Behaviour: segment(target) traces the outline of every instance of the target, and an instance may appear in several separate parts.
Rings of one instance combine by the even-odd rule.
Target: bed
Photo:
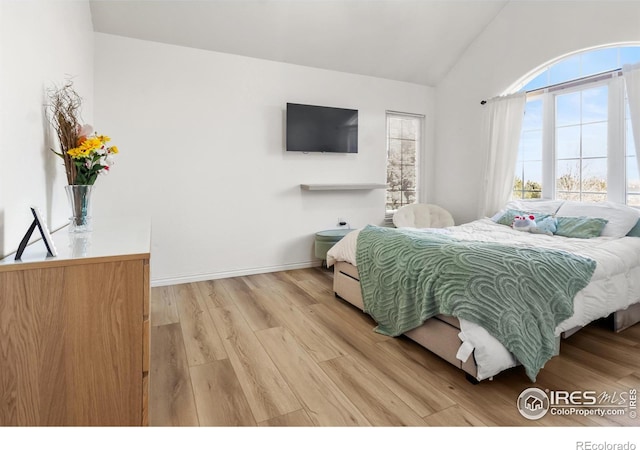
[[[520,364],[528,357],[513,349],[512,343],[497,334],[492,327],[457,309],[450,311],[431,311],[424,317],[415,318],[417,326],[406,330],[380,326],[383,321],[370,299],[372,295],[362,282],[369,286],[371,280],[363,278],[363,271],[370,273],[370,268],[362,263],[368,259],[361,255],[358,262],[358,245],[364,246],[362,235],[374,233],[381,246],[386,240],[409,237],[411,245],[415,246],[415,239],[421,240],[423,234],[431,247],[454,241],[480,247],[480,251],[486,252],[485,246],[509,247],[517,253],[523,251],[557,255],[558,261],[554,270],[561,271],[564,257],[592,263],[592,271],[570,296],[571,310],[539,326],[551,328],[553,343],[548,342],[539,368],[526,371],[532,381],[543,364],[560,351],[560,341],[597,319],[611,316],[614,331],[620,331],[640,321],[640,213],[635,209],[611,203],[593,204],[565,201],[537,201],[533,202],[510,202],[492,218],[485,218],[461,225],[442,229],[394,229],[378,230],[371,226],[355,230],[338,242],[327,254],[327,265],[334,268],[334,290],[336,295],[371,315],[380,324],[377,331],[393,335],[398,331],[464,371],[474,381],[490,379],[504,370]],[[591,223],[598,219],[601,227],[599,231],[589,231],[591,238],[580,234],[583,230],[574,229],[566,233],[567,228],[555,230],[559,233],[521,232],[507,225],[515,213],[525,213],[569,223]],[[406,262],[384,249],[372,247],[371,254],[377,252],[385,256],[378,264],[379,285],[387,283]],[[521,275],[512,271],[509,276],[512,280],[502,278],[503,282],[519,285]],[[466,294],[465,304],[472,304],[478,299]],[[402,283],[413,283],[412,278],[403,274]],[[509,268],[518,266],[517,260],[509,262]],[[518,338],[526,345],[528,336]],[[572,265],[566,276],[570,277],[574,270]],[[534,297],[536,293],[528,293],[526,297]],[[395,318],[397,310],[388,314]],[[401,249],[400,254],[405,255],[408,251]],[[562,284],[553,289],[562,290]],[[386,291],[386,297],[395,296]],[[515,301],[505,298],[500,301]]]

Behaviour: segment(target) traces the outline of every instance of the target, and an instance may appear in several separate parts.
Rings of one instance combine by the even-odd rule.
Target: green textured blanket
[[[451,315],[476,323],[483,327],[509,350],[525,368],[530,379],[534,382],[539,371],[555,352],[555,327],[573,314],[573,300],[576,293],[588,284],[596,266],[595,261],[557,250],[527,248],[484,242],[458,240],[445,234],[369,226],[359,232],[356,257],[365,309],[377,322],[377,331],[391,336],[397,336],[420,325],[429,318],[439,313]]]

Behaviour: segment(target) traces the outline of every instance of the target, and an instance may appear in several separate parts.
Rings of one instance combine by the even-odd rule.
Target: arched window
[[[640,207],[640,177],[636,160],[637,155],[632,136],[628,104],[622,80],[619,76],[622,65],[640,62],[640,45],[601,48],[571,55],[549,65],[523,82],[520,90],[528,92],[514,184],[514,198],[552,198],[595,202],[608,200]]]

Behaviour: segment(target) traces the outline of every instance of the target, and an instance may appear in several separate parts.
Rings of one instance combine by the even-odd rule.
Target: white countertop
[[[55,257],[48,256],[45,244],[40,239],[28,245],[24,252],[20,261],[14,261],[15,254],[9,255],[0,261],[0,270],[11,270],[9,266],[21,266],[25,264],[42,263],[67,262],[81,259],[118,257],[124,255],[150,255],[151,222],[149,218],[128,218],[95,218],[93,222],[93,231],[88,233],[68,233],[68,227],[62,228],[51,235],[57,253]],[[32,236],[40,236],[37,226]]]

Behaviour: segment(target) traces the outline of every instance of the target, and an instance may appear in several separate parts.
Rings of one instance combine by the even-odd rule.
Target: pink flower
[[[78,136],[80,137],[84,137],[88,136],[94,132],[94,130],[92,126],[88,124],[81,125],[78,131]]]

